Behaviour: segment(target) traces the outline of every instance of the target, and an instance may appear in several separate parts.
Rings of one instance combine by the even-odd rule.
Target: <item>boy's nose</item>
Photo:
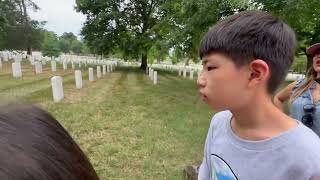
[[[206,81],[202,74],[201,74],[198,79],[197,82],[198,86],[201,88],[205,87],[206,85]]]

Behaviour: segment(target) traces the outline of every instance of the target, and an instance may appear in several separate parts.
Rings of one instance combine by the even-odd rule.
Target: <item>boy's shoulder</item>
[[[218,112],[212,117],[211,124],[214,126],[219,126],[223,124],[227,121],[231,119],[233,115],[232,114],[230,111],[226,110],[227,111],[222,111]]]
[[[309,155],[314,154],[316,154],[315,157],[320,158],[320,140],[319,136],[312,131],[312,130],[301,123],[301,122],[297,121],[298,125],[298,126],[286,132],[282,133],[279,137],[274,137],[276,138],[280,138],[287,142],[285,144],[291,149],[292,147],[294,152],[295,150],[303,152],[303,151],[308,152],[309,152]],[[227,124],[229,123],[233,115],[230,111],[226,110],[227,111],[222,111],[215,114],[212,119],[211,122],[210,128],[215,130],[213,131],[220,131],[218,130],[224,131],[229,128],[230,128]]]
[[[292,133],[292,136],[288,136],[286,147],[286,150],[284,151],[284,155],[287,156],[287,161],[293,160],[295,161],[291,163],[292,168],[303,167],[303,169],[312,175],[315,176],[315,175],[320,177],[320,138],[310,129],[299,122],[299,126],[298,129],[300,130],[295,132],[297,133]]]
[[[230,111],[226,110],[227,111],[221,111],[214,114],[211,120],[210,126],[209,128],[209,132],[213,137],[213,134],[217,134],[222,135],[225,134],[220,131],[224,131],[223,132],[225,131],[227,127],[226,128],[228,121],[229,123],[233,115],[232,114]]]
[[[309,156],[311,155],[315,158],[318,158],[320,164],[320,139],[318,135],[316,134],[310,129],[304,125],[300,122],[298,122],[299,124],[297,128],[298,130],[288,136],[289,146],[302,152],[307,152],[309,153],[304,153]]]

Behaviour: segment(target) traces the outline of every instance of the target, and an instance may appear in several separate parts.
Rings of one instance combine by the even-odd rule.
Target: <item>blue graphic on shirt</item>
[[[228,164],[221,158],[218,156],[214,154],[212,154],[211,157],[211,165],[212,169],[211,174],[211,180],[237,180],[237,178],[234,174],[232,170]]]

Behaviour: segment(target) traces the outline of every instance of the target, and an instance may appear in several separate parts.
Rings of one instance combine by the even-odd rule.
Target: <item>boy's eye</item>
[[[213,67],[209,66],[208,68],[207,66],[207,71],[210,71],[216,69],[216,67]]]

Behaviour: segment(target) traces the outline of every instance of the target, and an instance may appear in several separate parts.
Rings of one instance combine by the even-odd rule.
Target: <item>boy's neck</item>
[[[243,139],[256,141],[271,138],[276,136],[288,130],[297,126],[298,125],[296,121],[286,115],[282,112],[272,103],[271,98],[267,98],[261,99],[261,97],[259,101],[254,101],[254,103],[250,103],[250,107],[246,107],[242,109],[235,110],[231,110],[233,117],[231,123],[232,129],[236,135]]]

